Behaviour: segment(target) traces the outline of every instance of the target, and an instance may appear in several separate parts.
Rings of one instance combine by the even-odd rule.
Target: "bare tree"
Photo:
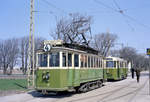
[[[100,33],[102,34],[97,34],[94,36],[93,43],[94,41],[93,45],[95,49],[99,51],[99,53],[105,57],[107,56],[109,51],[111,47],[113,47],[115,42],[117,39],[117,35],[113,34],[105,33]]]
[[[29,37],[27,36],[23,37],[20,39],[20,52],[21,64],[21,68],[23,73],[26,74],[28,62],[28,53],[29,41]],[[42,41],[43,43],[44,38],[40,37],[36,37],[35,40],[35,52],[36,54],[36,50],[40,48],[42,45]],[[35,60],[36,62],[36,58],[35,56]],[[36,63],[35,64],[36,66]]]
[[[20,39],[20,48],[19,46],[20,50],[21,64],[21,68],[23,73],[25,74],[27,70],[27,66],[28,56],[28,51],[29,41],[29,37],[23,37],[21,38]]]
[[[137,52],[135,48],[129,47],[125,47],[123,48],[119,51],[120,55],[120,57],[125,59],[131,62],[133,62],[134,61],[136,56],[137,56]]]
[[[138,69],[145,70],[149,68],[149,61],[147,57],[146,59],[146,56],[142,54],[138,54],[136,49],[131,47],[126,47],[122,48],[119,52],[120,56],[121,57],[131,62],[132,64],[132,66],[134,69]]]
[[[91,16],[86,16],[78,14],[80,13],[76,13],[74,14],[70,14],[70,16],[67,20],[67,18],[63,18],[58,21],[56,25],[56,29],[54,33],[52,34],[51,34],[54,39],[60,39],[64,41],[64,42],[73,43],[84,44],[88,45],[88,44],[90,40],[89,40],[91,37],[91,27],[90,29],[91,21]]]
[[[10,73],[8,74],[11,74],[14,67],[17,63],[18,53],[19,53],[18,44],[18,39],[12,38],[14,39],[10,39],[3,41],[0,45],[1,59],[3,69],[3,73],[6,74],[8,69],[9,67],[10,69]]]

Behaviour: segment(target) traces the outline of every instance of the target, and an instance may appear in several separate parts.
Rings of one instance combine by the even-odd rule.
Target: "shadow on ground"
[[[32,91],[27,93],[31,95],[34,97],[47,98],[62,98],[69,97],[75,94],[74,92],[67,92],[67,91],[56,93],[58,94],[53,93],[45,94],[45,95],[39,92],[35,91]]]
[[[19,87],[24,89],[28,89],[27,88],[26,86],[22,86],[22,85],[15,82],[14,84]]]

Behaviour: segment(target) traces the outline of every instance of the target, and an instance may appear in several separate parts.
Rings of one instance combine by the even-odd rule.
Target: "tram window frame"
[[[63,52],[62,55],[62,66],[65,67],[67,66],[67,56],[65,52]]]
[[[46,53],[44,54],[38,54],[38,67],[47,67],[48,63],[48,54]],[[46,54],[46,58],[44,58],[45,56]],[[44,56],[43,57],[43,55],[44,55]],[[41,61],[42,60],[44,61]],[[45,63],[42,63],[43,62]],[[43,64],[44,64],[44,65],[43,66]]]
[[[49,67],[60,67],[60,52],[56,52],[52,52],[50,53],[49,54]],[[56,53],[58,54],[56,56]],[[55,53],[55,56],[54,54],[54,53]],[[53,54],[53,57],[52,55]],[[53,63],[52,64],[52,62],[53,62]]]
[[[74,67],[79,67],[79,54],[74,54]]]
[[[72,53],[68,53],[68,59],[67,57],[68,61],[67,65],[68,63],[68,67],[72,67],[72,56],[73,54]]]

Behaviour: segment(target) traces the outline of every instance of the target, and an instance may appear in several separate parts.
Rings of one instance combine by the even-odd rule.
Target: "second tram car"
[[[95,50],[91,48],[79,45],[71,44],[67,44],[60,40],[55,40],[57,41],[45,41],[44,44],[44,50],[42,49],[37,51],[37,60],[36,79],[36,90],[45,93],[51,92],[66,91],[70,91],[74,90],[82,92],[85,92],[98,87],[101,87],[103,82],[106,80],[106,74],[103,68],[103,58],[100,56],[98,56],[98,52]]]
[[[125,79],[127,77],[128,71],[128,64],[126,60],[116,57],[106,57],[105,60],[105,64],[104,64],[106,68],[107,79],[110,80],[108,79],[118,80]]]

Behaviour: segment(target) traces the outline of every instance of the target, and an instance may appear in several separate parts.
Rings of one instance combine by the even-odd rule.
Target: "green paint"
[[[110,79],[119,80],[123,78],[124,78],[128,77],[126,76],[127,74],[127,70],[129,69],[125,68],[118,68],[120,69],[109,68],[109,70],[108,68],[106,72],[107,74],[107,79]]]
[[[62,91],[67,90],[70,88],[68,87],[73,87],[80,86],[81,83],[97,80],[99,79],[103,79],[103,69],[38,69],[36,73],[36,89],[38,90],[47,89],[45,90],[58,91]],[[43,73],[47,73],[48,72],[50,77],[49,80],[45,81],[42,77]]]

